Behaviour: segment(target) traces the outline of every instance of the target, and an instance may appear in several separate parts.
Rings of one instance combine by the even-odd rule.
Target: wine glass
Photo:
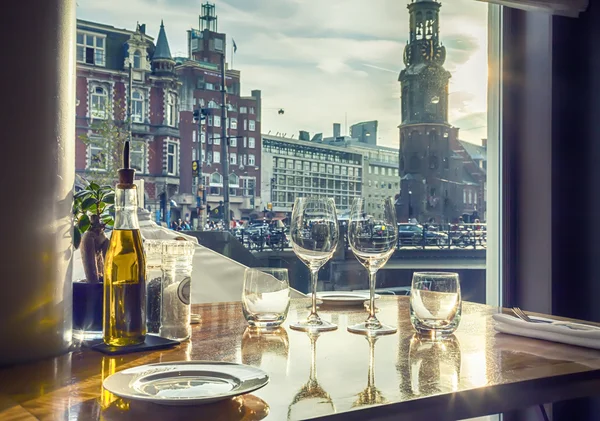
[[[297,198],[294,204],[292,215],[290,231],[290,238],[293,249],[298,258],[308,267],[311,273],[312,295],[312,302],[311,313],[305,321],[290,325],[292,329],[303,331],[329,331],[337,329],[336,325],[323,320],[317,315],[316,302],[316,294],[318,271],[332,256],[336,249],[338,243],[339,231],[334,200],[327,198]]]
[[[394,207],[390,198],[383,200],[381,204],[382,213],[378,218],[367,213],[365,199],[356,198],[351,208],[348,230],[348,239],[351,248],[359,262],[369,271],[370,287],[369,318],[364,322],[347,328],[349,332],[370,335],[382,335],[395,333],[397,329],[380,323],[375,314],[375,291],[377,271],[384,266],[395,250],[398,236],[398,230]]]

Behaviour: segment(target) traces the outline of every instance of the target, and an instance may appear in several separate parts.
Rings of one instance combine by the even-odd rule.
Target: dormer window
[[[77,35],[76,58],[77,62],[97,66],[105,66],[105,36],[89,34],[88,33],[78,32]]]

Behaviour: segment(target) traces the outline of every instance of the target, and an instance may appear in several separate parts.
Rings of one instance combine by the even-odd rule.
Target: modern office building
[[[361,142],[360,140],[348,137],[341,137],[336,139],[332,138],[328,138],[327,143],[333,146],[341,147],[360,154],[363,156],[363,183],[364,187],[362,196],[365,200],[368,213],[376,217],[383,217],[383,212],[382,201],[387,198],[394,200],[400,189],[399,166],[399,154],[398,149],[394,148],[384,147],[373,144]]]
[[[352,150],[344,146],[333,146],[325,143],[293,139],[263,134],[262,139],[261,165],[262,181],[260,189],[262,199],[266,209],[270,208],[276,216],[285,216],[291,212],[294,201],[297,197],[320,197],[333,198],[339,212],[343,213],[348,211],[354,198],[362,196],[364,187],[364,169],[363,155],[358,151]]]

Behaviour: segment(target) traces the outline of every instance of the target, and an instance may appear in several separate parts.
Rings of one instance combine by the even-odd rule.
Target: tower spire
[[[160,31],[157,39],[156,48],[153,56],[153,60],[162,59],[172,60],[172,58],[169,45],[164,27],[164,23],[162,19],[161,20]]]
[[[161,23],[158,38],[157,36],[156,46],[152,58],[152,69],[154,74],[163,74],[167,75],[172,74],[174,70],[175,62],[172,57],[164,26],[163,20],[161,18]]]

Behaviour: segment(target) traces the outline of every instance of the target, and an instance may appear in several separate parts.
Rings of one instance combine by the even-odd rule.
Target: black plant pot
[[[95,339],[101,336],[103,324],[103,300],[104,294],[103,287],[103,283],[89,283],[85,280],[73,281],[73,326],[74,336],[84,339]]]

